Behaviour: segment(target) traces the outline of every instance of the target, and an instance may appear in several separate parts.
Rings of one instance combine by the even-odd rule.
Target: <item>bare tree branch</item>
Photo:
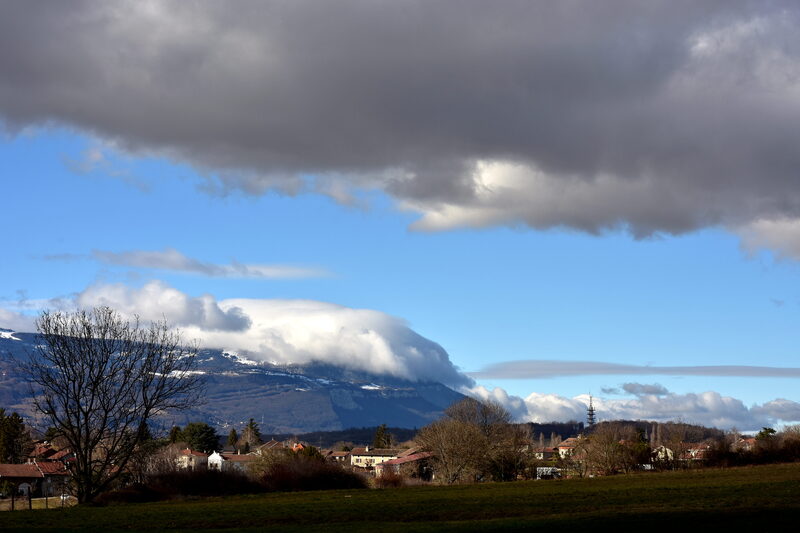
[[[36,322],[41,340],[27,362],[20,364],[29,377],[34,405],[62,434],[75,455],[73,474],[79,502],[90,502],[124,472],[136,449],[147,438],[149,421],[165,411],[186,409],[201,400],[203,383],[194,372],[197,346],[184,347],[178,332],[171,331],[165,321],[142,325],[137,318],[128,322],[109,307],[99,307],[89,311],[43,313]]]

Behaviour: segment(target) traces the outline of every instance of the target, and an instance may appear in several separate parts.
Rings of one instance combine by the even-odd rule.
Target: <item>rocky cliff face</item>
[[[253,417],[265,433],[298,433],[321,430],[326,431],[355,427],[375,426],[384,423],[390,426],[411,428],[423,426],[441,416],[443,409],[464,396],[441,384],[434,382],[413,382],[389,377],[364,374],[326,365],[282,366],[254,362],[238,354],[206,349],[199,352],[197,370],[206,380],[206,403],[187,412],[168,416],[162,421],[166,427],[173,424],[182,425],[191,421],[204,421],[221,428],[242,423]],[[36,335],[0,330],[0,406],[30,415],[27,397],[27,384],[9,355],[23,360],[36,343]]]

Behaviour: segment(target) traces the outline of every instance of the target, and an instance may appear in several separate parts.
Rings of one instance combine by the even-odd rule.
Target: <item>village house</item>
[[[407,455],[386,461],[375,466],[375,477],[381,477],[387,473],[400,474],[410,477],[429,481],[433,480],[434,476],[429,460],[433,456],[433,452],[419,452],[413,454]]]
[[[285,448],[284,444],[278,441],[271,439],[271,440],[255,448],[251,453],[254,453],[258,455],[263,455],[268,452],[276,450]]]
[[[25,464],[0,464],[0,486],[7,482],[17,489],[17,494],[27,495],[37,493],[45,476],[35,463],[27,463]]]
[[[571,437],[561,442],[556,448],[560,458],[566,458],[575,454],[575,450],[581,439],[575,437]]]
[[[326,455],[326,459],[339,464],[350,464],[351,451],[331,451]]]
[[[248,466],[258,459],[257,455],[233,453],[220,453],[216,451],[208,456],[207,466],[209,470],[216,470],[222,472],[236,472],[248,474]]]
[[[534,459],[541,460],[548,460],[552,458],[559,453],[557,449],[553,447],[538,447],[531,450],[531,454]]]
[[[204,453],[186,448],[181,451],[176,459],[177,468],[189,470],[197,470],[206,469],[208,465],[208,455]]]
[[[38,460],[48,460],[58,452],[58,451],[51,446],[46,442],[39,442],[27,456],[27,463],[33,463]]]
[[[355,467],[371,469],[380,464],[398,457],[398,450],[392,449],[372,448],[368,446],[364,447],[354,448],[351,452],[351,459],[350,464]]]
[[[42,461],[34,463],[43,476],[39,492],[40,496],[54,496],[64,494],[69,480],[70,473],[64,463],[57,461]]]
[[[732,446],[733,451],[751,451],[755,449],[757,445],[757,439],[754,437],[740,437]]]

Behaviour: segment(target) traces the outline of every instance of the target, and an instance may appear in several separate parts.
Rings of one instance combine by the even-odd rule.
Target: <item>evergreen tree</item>
[[[247,426],[243,429],[241,437],[239,441],[240,446],[248,445],[251,447],[261,443],[261,434],[258,425],[253,418],[250,418]]]
[[[194,422],[188,424],[181,432],[181,436],[180,440],[186,441],[189,448],[207,453],[211,453],[217,449],[219,445],[219,437],[213,427],[201,422]]]
[[[178,426],[173,426],[170,431],[168,438],[168,439],[170,443],[174,443],[178,442],[181,438],[182,431],[180,427]]]
[[[23,419],[16,412],[9,415],[5,415],[5,409],[0,408],[0,462],[9,463],[19,463],[23,462],[26,454],[29,450],[32,443],[29,432],[25,427]]]
[[[236,446],[237,443],[239,439],[239,437],[235,429],[236,428],[232,428],[228,436],[227,441],[227,445],[230,446]]]
[[[376,430],[372,445],[375,448],[390,448],[392,445],[392,435],[388,432],[386,424],[381,424]]]

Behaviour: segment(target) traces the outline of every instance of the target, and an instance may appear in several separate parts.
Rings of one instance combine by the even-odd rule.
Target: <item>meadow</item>
[[[751,527],[794,530],[800,513],[800,463],[640,474],[602,478],[447,486],[424,486],[374,490],[354,490],[284,493],[97,507],[80,506],[64,509],[0,513],[0,530],[77,531],[91,529],[97,531],[132,531],[155,530],[190,531],[260,531],[266,529],[281,531],[501,531],[546,528],[550,530],[634,531],[644,527],[647,532],[686,528],[710,531],[740,531]]]

